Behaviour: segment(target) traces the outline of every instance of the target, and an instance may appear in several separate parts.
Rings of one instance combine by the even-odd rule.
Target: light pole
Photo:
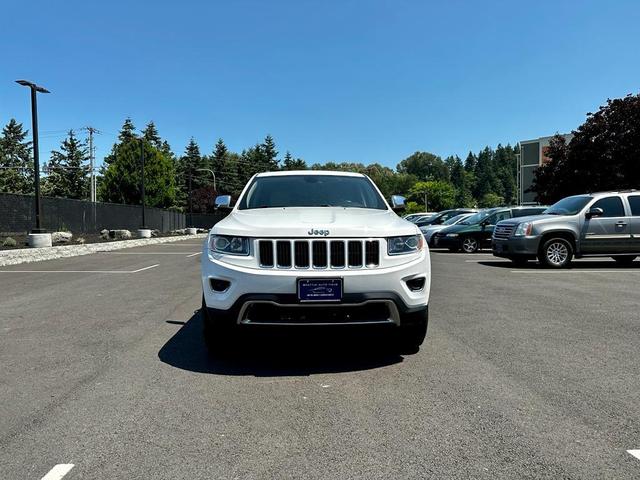
[[[216,177],[214,171],[210,169],[204,168],[195,169],[198,171],[206,171],[211,173],[213,177],[213,183],[214,189],[216,192],[217,194],[216,181]]]
[[[426,183],[431,181],[432,180],[432,176],[431,175],[427,175],[425,178],[425,187],[424,196],[425,212],[428,212],[428,190],[426,186]]]
[[[25,80],[16,80],[16,83],[30,88],[31,98],[32,122],[33,147],[34,165],[35,208],[35,228],[32,229],[32,234],[41,234],[47,231],[42,228],[41,219],[40,179],[39,173],[40,169],[39,164],[38,124],[37,113],[37,92],[44,93],[50,93],[47,89],[32,82]]]
[[[145,210],[146,206],[145,191],[145,159],[144,142],[144,138],[141,138],[140,143],[141,167],[141,192],[142,214],[142,222],[141,229],[147,229],[146,225]]]
[[[191,163],[189,163],[188,186],[188,222],[187,227],[192,227],[192,167]]]

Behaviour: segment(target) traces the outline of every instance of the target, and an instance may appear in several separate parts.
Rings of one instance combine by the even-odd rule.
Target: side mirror
[[[405,210],[406,207],[405,202],[406,201],[405,197],[398,195],[392,195],[391,200],[391,205],[393,210],[397,212]]]
[[[231,196],[229,195],[222,195],[216,197],[214,207],[215,205],[215,209],[223,208],[221,209],[227,209],[231,207]]]
[[[593,217],[598,217],[603,215],[605,213],[604,212],[602,208],[595,207],[597,208],[590,208],[590,209],[586,214],[586,218],[589,219]]]

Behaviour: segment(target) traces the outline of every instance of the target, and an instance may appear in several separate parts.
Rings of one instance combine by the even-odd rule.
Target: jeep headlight
[[[391,237],[387,239],[388,253],[390,255],[408,254],[420,251],[423,247],[423,235],[412,235],[408,236]]]
[[[217,235],[211,235],[209,242],[209,247],[212,252],[234,255],[249,255],[249,239],[245,237],[240,237]]]
[[[531,222],[523,222],[518,225],[513,235],[516,236],[526,236],[530,235],[532,230],[532,226],[533,226]]]

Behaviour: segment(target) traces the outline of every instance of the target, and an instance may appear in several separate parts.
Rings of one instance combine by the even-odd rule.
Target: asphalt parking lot
[[[40,479],[59,464],[74,464],[63,479],[98,478],[363,478],[640,478],[640,460],[627,451],[640,448],[640,311],[639,307],[640,261],[625,269],[608,260],[578,261],[571,270],[551,271],[532,265],[521,269],[488,254],[467,255],[432,252],[431,316],[427,340],[418,354],[403,357],[384,350],[384,336],[376,332],[275,332],[251,336],[238,359],[212,360],[206,354],[200,335],[199,243],[187,241],[10,267],[0,268],[0,479]]]

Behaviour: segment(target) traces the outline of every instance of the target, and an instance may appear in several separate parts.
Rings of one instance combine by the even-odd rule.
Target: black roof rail
[[[636,192],[640,191],[640,190],[636,189],[623,189],[619,190],[611,190],[603,191],[587,192],[588,195],[606,194],[619,193],[629,193]]]

